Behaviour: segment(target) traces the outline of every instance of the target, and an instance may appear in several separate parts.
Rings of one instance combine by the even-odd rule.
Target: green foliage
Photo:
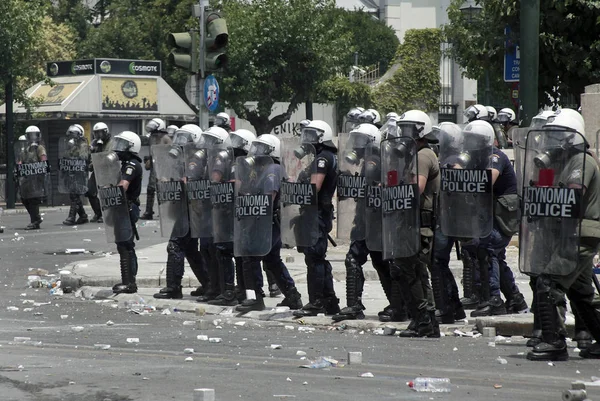
[[[582,0],[540,0],[539,87],[539,105],[552,104],[549,95],[556,99],[572,93],[578,98],[586,85],[597,83],[600,77],[600,3],[596,1]],[[509,26],[512,32],[511,41],[517,43],[520,29],[519,24],[520,2],[516,0],[495,0],[477,1],[482,8],[482,13],[470,22],[460,10],[463,0],[453,0],[448,10],[450,24],[444,27],[444,34],[447,41],[453,43],[451,55],[465,70],[465,76],[475,79],[482,79],[487,69],[492,87],[506,87],[503,81],[503,63],[505,42],[504,27]]]
[[[394,58],[396,50],[399,44],[399,40],[393,28],[387,25],[382,21],[374,19],[370,14],[360,10],[352,11],[341,9],[336,9],[336,14],[340,14],[346,31],[352,34],[352,53],[350,58],[344,66],[344,71],[348,71],[355,62],[354,52],[358,53],[358,66],[364,66],[379,65],[381,74],[385,73]]]
[[[288,119],[301,102],[315,98],[318,87],[330,78],[349,56],[350,48],[350,34],[345,31],[341,19],[331,16],[335,6],[334,0],[226,0],[223,5],[229,24],[229,65],[222,79],[222,95],[227,105],[234,109],[239,116],[249,121],[259,134],[268,132]],[[276,101],[290,102],[287,112],[269,119],[272,107]],[[251,110],[245,107],[244,102],[258,101],[258,108]]]
[[[441,33],[440,29],[411,29],[406,32],[403,43],[399,46],[396,55],[396,63],[398,68],[390,79],[382,83],[374,89],[372,98],[377,110],[383,115],[393,111],[399,113],[412,109],[418,109],[426,111],[437,110],[439,104],[440,88]]]
[[[337,76],[324,83],[321,87],[317,98],[317,102],[330,102],[335,103],[337,112],[337,119],[336,123],[338,127],[338,131],[342,130],[343,119],[346,113],[352,108],[358,106],[366,108],[371,107],[371,86],[358,82],[350,82],[346,76]]]

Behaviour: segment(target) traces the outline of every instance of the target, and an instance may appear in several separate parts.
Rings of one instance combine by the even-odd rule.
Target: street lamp
[[[460,9],[461,13],[465,18],[468,24],[468,25],[472,26],[478,19],[483,9],[482,7],[473,0],[467,0]],[[489,75],[489,68],[485,68],[485,93],[484,102],[485,106],[490,105],[489,92],[490,94]]]

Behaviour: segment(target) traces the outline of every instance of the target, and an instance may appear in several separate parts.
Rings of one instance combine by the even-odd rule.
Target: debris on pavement
[[[370,372],[367,372],[360,374],[359,377],[369,378],[373,378],[374,376],[374,374]]]
[[[338,361],[330,357],[324,357],[322,356],[317,359],[313,361],[310,361],[310,364],[304,365],[300,365],[301,368],[318,369],[320,369],[332,367],[337,367],[338,365]]]
[[[496,360],[499,364],[504,365],[508,364],[508,361],[505,359],[501,357],[498,357]]]

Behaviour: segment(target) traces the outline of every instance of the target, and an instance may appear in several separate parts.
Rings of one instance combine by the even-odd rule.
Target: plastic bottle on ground
[[[408,386],[412,389],[417,392],[451,392],[451,383],[449,378],[436,378],[422,377],[418,377],[413,380],[415,381],[408,382]]]

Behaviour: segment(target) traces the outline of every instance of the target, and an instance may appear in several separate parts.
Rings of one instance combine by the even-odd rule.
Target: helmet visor
[[[223,141],[219,138],[214,136],[209,133],[206,132],[201,135],[198,145],[205,148],[211,147],[215,145],[221,144]]]
[[[69,127],[67,131],[67,136],[76,138],[77,137],[82,136],[80,129],[73,125]]]
[[[302,129],[301,140],[302,143],[311,144],[316,144],[320,143],[320,139],[324,134],[324,132],[315,128],[309,127]]]
[[[173,139],[173,144],[183,145],[187,143],[193,142],[193,137],[191,133],[189,132],[179,130],[175,132],[175,135]]]
[[[31,142],[39,142],[40,138],[40,132],[34,131],[32,132],[30,132],[26,133],[27,137],[27,139]]]
[[[478,111],[475,107],[471,106],[464,112],[464,116],[470,121],[476,118],[478,113]]]
[[[499,113],[497,117],[497,121],[501,123],[507,123],[511,121],[511,117],[509,114],[503,113]]]
[[[424,129],[424,125],[419,123],[403,121],[398,122],[398,127],[402,136],[409,137],[415,139],[419,139],[421,133]]]
[[[133,144],[133,143],[123,138],[119,137],[114,137],[114,141],[110,141],[113,143],[112,150],[116,152],[123,152],[128,151],[132,148]]]
[[[265,155],[270,155],[274,149],[271,145],[266,144],[262,142],[253,142],[250,149],[249,154],[251,155],[260,156]]]
[[[215,125],[218,126],[222,126],[226,124],[227,122],[227,120],[223,117],[217,116],[215,119]]]
[[[347,148],[352,149],[363,149],[367,147],[369,143],[373,142],[373,138],[360,132],[352,131],[349,136]]]
[[[542,118],[538,118],[534,117],[532,120],[530,127],[534,130],[537,130],[542,129],[543,126],[547,123],[547,119]]]
[[[167,127],[167,131],[168,135],[172,136],[173,135],[177,132],[177,128],[173,127]]]
[[[94,130],[93,133],[93,139],[102,139],[105,135],[107,132],[107,130],[106,129],[102,129],[100,130]]]
[[[230,133],[229,139],[231,143],[231,147],[234,148],[239,149],[243,149],[248,145],[248,141],[246,140],[242,137],[234,133]]]

